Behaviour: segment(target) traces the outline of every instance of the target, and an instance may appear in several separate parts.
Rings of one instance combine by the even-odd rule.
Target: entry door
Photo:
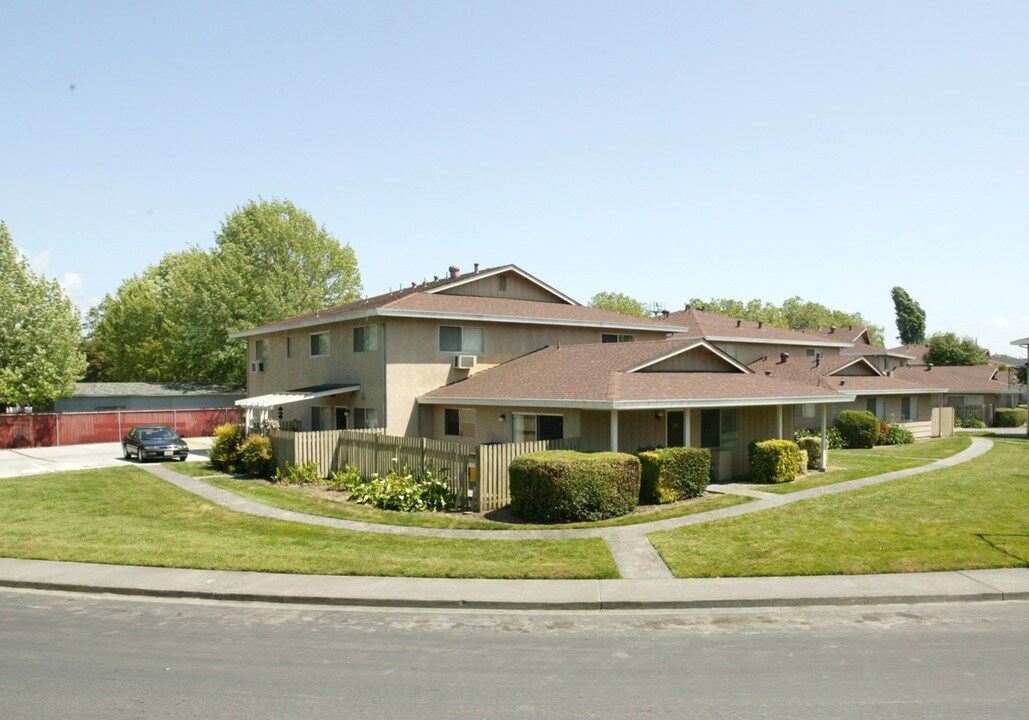
[[[348,429],[348,409],[345,407],[336,407],[335,412],[335,425],[337,430],[343,430]]]
[[[685,445],[684,430],[684,411],[669,411],[667,414],[667,447],[681,447]]]

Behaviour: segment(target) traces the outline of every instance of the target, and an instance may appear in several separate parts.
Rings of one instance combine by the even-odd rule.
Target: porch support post
[[[777,439],[782,440],[783,438],[783,405],[776,405],[777,415]]]
[[[691,417],[692,411],[690,407],[683,410],[683,423],[684,443],[684,447],[692,447],[691,440],[692,440],[691,425]]]
[[[611,409],[610,428],[610,452],[618,452],[618,436],[619,432],[618,419],[618,409]]]
[[[827,438],[827,404],[822,404],[821,421],[821,455],[820,472],[827,472],[828,445]]]

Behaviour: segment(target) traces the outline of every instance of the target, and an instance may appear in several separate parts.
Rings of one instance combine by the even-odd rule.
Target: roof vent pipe
[[[783,352],[781,353],[780,354],[780,362],[783,364],[787,363],[790,357],[789,353]]]
[[[666,309],[661,311],[661,316],[662,314],[663,318],[667,318],[670,316],[670,312]]]
[[[736,323],[736,327],[738,328],[741,327],[742,321],[741,319],[737,319]]]
[[[829,334],[833,334],[835,333],[837,329],[836,326],[830,326],[829,330]]]
[[[449,278],[455,278],[459,277],[460,273],[460,269],[457,265],[453,265],[449,267]]]
[[[758,324],[758,329],[761,329],[763,326],[763,321],[759,321]]]
[[[474,263],[474,271],[473,269],[474,274],[478,274],[479,272],[479,263]]]
[[[926,366],[926,371],[932,371],[933,367],[933,365],[932,363],[928,363]]]

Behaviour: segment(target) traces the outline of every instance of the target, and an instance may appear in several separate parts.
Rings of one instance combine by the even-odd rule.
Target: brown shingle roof
[[[670,313],[662,322],[688,326],[688,337],[719,338],[730,338],[736,340],[762,342],[781,342],[814,346],[828,345],[839,346],[848,345],[851,340],[842,336],[837,339],[826,337],[806,331],[798,331],[731,317],[691,307],[685,310]]]
[[[913,357],[918,362],[922,362],[926,353],[928,352],[928,346],[920,344],[906,344],[889,349],[890,352],[894,352]]]
[[[777,378],[815,385],[819,384],[822,378],[850,365],[863,362],[860,357],[842,356],[812,357],[791,357],[784,363],[780,357],[767,358],[753,362],[749,366],[755,373]]]
[[[837,398],[837,393],[799,383],[741,372],[629,372],[625,371],[647,361],[696,344],[697,340],[672,339],[666,340],[616,344],[595,344],[549,347],[476,374],[465,380],[435,390],[422,397],[429,400],[470,400],[474,401],[511,400],[624,404],[659,402],[685,403],[708,400],[745,401]]]
[[[979,366],[933,366],[914,366],[899,368],[893,372],[896,377],[924,386],[945,387],[950,394],[964,393],[989,394],[999,393],[1004,394],[1011,392],[1005,373],[1000,373],[993,365],[981,365]],[[997,380],[1000,375],[1004,380]]]

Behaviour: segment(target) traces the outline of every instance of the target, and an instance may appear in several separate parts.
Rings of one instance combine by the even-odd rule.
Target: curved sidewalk
[[[760,492],[751,487],[723,486],[715,489],[720,492],[746,495],[757,499],[751,502],[707,512],[634,525],[567,530],[482,530],[442,529],[387,525],[313,515],[273,507],[244,497],[160,465],[146,465],[140,466],[162,479],[218,505],[238,512],[281,520],[326,526],[353,531],[444,538],[471,538],[501,540],[538,539],[602,538],[611,550],[622,577],[626,579],[651,580],[671,579],[672,575],[645,535],[653,532],[683,527],[756,512],[820,496],[834,494],[891,480],[920,474],[966,462],[987,452],[992,446],[991,440],[975,437],[968,448],[948,458],[940,459],[921,466],[814,488],[784,495]]]

